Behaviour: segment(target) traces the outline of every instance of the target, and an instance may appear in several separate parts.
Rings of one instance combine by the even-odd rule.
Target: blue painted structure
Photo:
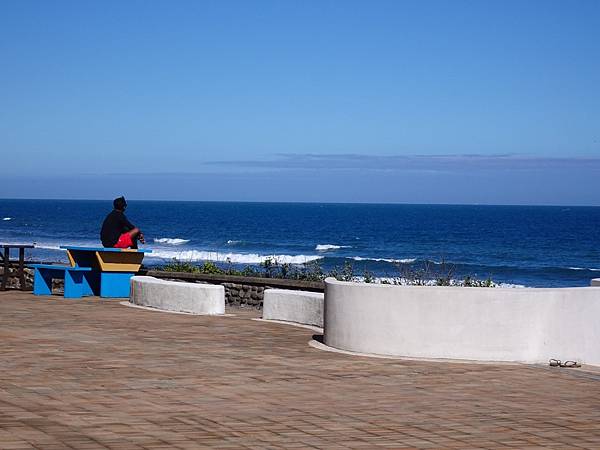
[[[80,298],[86,295],[93,295],[88,282],[84,276],[92,272],[92,268],[86,267],[75,267],[58,265],[42,264],[33,264],[28,267],[35,268],[34,277],[34,295],[52,295],[52,279],[64,279],[64,298]]]
[[[130,272],[101,272],[100,277],[100,296],[107,298],[120,298],[129,297],[130,293],[130,279],[136,273]]]
[[[144,253],[151,253],[153,250],[143,249],[127,249],[96,247],[83,247],[61,246],[61,248],[66,250],[72,267],[87,267],[93,270],[83,278],[83,291],[88,293],[106,298],[124,298],[129,297],[130,285],[130,278],[139,270]]]

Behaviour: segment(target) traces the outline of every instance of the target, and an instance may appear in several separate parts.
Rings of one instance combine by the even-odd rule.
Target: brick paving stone
[[[118,301],[89,298],[74,301],[55,297],[36,297],[22,292],[1,292],[0,299],[0,449],[75,449],[315,448],[339,449],[354,448],[522,448],[600,448],[600,371],[588,368],[565,370],[537,366],[410,361],[360,357],[320,351],[307,345],[314,333],[307,329],[251,320],[259,315],[255,310],[230,310],[233,316],[219,317],[178,315],[124,307]]]

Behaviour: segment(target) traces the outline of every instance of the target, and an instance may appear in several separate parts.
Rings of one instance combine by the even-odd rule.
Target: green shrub
[[[186,262],[178,260],[175,257],[172,261],[161,267],[158,268],[161,270],[171,272],[177,272],[196,273],[200,272],[199,267],[190,262]]]
[[[325,274],[319,261],[312,261],[299,265],[281,263],[275,258],[266,258],[259,266],[248,265],[242,269],[236,269],[228,258],[224,267],[212,261],[206,261],[200,264],[174,259],[158,269],[170,272],[180,272],[206,274],[217,274],[253,277],[288,279],[317,282],[323,280],[327,277],[333,277],[341,281],[361,281],[367,283],[377,283],[377,279],[373,273],[365,269],[362,277],[356,276],[355,269],[351,262],[345,261],[343,267],[335,267]],[[482,280],[467,276],[462,280],[455,280],[455,267],[442,261],[438,266],[426,262],[421,266],[415,266],[405,263],[398,264],[399,276],[389,277],[378,281],[382,284],[407,285],[424,286],[428,285],[443,286],[488,287],[496,287],[490,276],[486,280]]]

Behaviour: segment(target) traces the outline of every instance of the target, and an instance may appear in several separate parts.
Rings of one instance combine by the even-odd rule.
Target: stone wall
[[[9,267],[9,277],[6,285],[7,289],[21,289],[21,285],[18,274],[18,268]],[[33,269],[26,268],[24,269],[25,275],[25,286],[26,290],[33,290]],[[0,281],[4,275],[4,267],[0,265]]]
[[[158,278],[169,279],[200,283],[219,284],[225,287],[225,297],[226,305],[241,307],[250,307],[262,310],[264,293],[265,289],[274,288],[281,289],[300,290],[314,292],[324,292],[324,284],[321,282],[312,282],[296,280],[268,278],[249,277],[215,274],[181,273],[174,272],[152,271],[148,271],[144,274]]]
[[[255,286],[246,284],[230,283],[224,282],[226,283],[220,283],[225,289],[225,299],[226,305],[232,306],[247,307],[245,306],[261,309],[263,305],[264,292],[265,288],[261,286]]]
[[[169,276],[170,274],[160,278],[175,281],[185,281],[194,283],[211,284],[215,284],[222,285],[225,289],[225,302],[226,306],[244,307],[259,309],[263,309],[264,291],[270,287],[268,286],[258,286],[251,284],[224,282],[209,282],[198,280],[183,280]],[[152,276],[155,276],[154,272]]]

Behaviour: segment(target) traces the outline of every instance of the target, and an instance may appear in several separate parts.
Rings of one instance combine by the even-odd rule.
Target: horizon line
[[[128,198],[129,202],[133,201],[138,202],[162,202],[167,203],[171,202],[188,203],[233,203],[256,204],[304,204],[327,205],[394,205],[417,206],[487,206],[491,207],[495,206],[510,207],[565,207],[600,208],[600,205],[582,204],[550,204],[546,203],[534,204],[522,203],[524,204],[506,203],[420,203],[398,202],[347,202],[325,201],[320,202],[310,201],[258,201],[236,200],[178,200],[148,199]],[[89,201],[98,202],[111,201],[114,199],[102,198],[32,198],[28,197],[18,198],[10,198],[0,197],[0,201],[6,200],[15,201],[27,200],[32,201],[65,201],[82,202]]]

